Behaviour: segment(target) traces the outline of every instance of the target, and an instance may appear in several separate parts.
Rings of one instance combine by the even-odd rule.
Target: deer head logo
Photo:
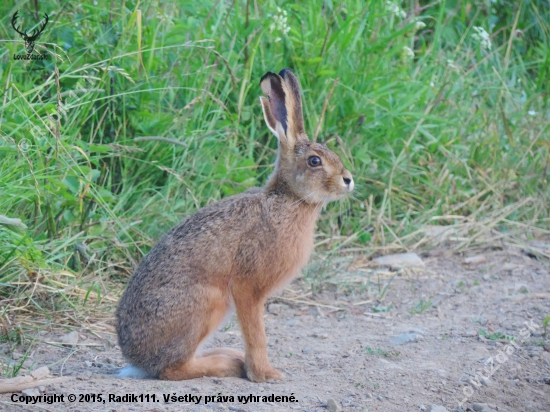
[[[40,29],[34,29],[31,34],[27,34],[27,29],[23,33],[17,28],[16,23],[18,16],[18,11],[16,11],[12,18],[12,25],[15,31],[21,35],[25,43],[25,48],[29,54],[33,52],[35,46],[35,42],[39,37],[45,28],[49,20],[49,18],[46,13]]]

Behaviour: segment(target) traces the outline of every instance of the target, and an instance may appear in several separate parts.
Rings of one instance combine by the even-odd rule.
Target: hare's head
[[[278,158],[276,168],[272,178],[287,187],[292,194],[308,203],[317,204],[339,199],[353,190],[354,184],[351,174],[344,166],[339,157],[324,145],[309,140],[304,128],[299,82],[295,75],[288,69],[284,69],[278,74],[268,72],[262,78],[260,83],[263,92],[267,97],[260,98],[266,123],[270,130],[277,136],[279,144]]]

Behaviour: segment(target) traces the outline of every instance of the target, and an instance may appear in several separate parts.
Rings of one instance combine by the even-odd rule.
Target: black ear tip
[[[271,72],[267,72],[265,75],[264,74],[260,80],[260,84],[266,79],[270,77],[277,77],[277,75],[275,73]]]
[[[284,79],[286,79],[286,74],[288,73],[293,74],[291,70],[288,68],[283,68],[279,73],[280,76]]]

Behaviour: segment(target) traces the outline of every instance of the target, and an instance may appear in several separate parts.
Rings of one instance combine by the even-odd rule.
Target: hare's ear
[[[305,133],[302,108],[301,95],[301,90],[299,82],[297,78],[290,69],[286,68],[280,71],[279,74],[284,80],[286,97],[286,104],[288,127],[289,132],[294,138],[298,139],[307,138]]]
[[[289,70],[286,69],[280,72],[285,75],[289,82],[281,76],[271,72],[266,73],[261,79],[260,84],[263,92],[268,98],[260,97],[265,120],[268,127],[278,138],[284,149],[293,149],[297,141],[305,136],[303,129],[303,121],[301,113],[301,102],[299,94],[299,86],[296,78],[292,73],[288,74]],[[281,127],[277,128],[277,123],[280,123]],[[295,116],[297,112],[300,116]]]

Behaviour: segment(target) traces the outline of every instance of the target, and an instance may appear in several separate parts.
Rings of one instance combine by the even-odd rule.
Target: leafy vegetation
[[[0,79],[3,90],[0,113],[0,290],[2,301],[0,317],[13,308],[37,309],[44,315],[64,308],[114,301],[136,263],[165,231],[204,205],[263,183],[272,169],[277,142],[264,125],[258,101],[260,78],[266,71],[290,67],[301,79],[306,127],[310,136],[338,151],[355,177],[357,189],[349,200],[327,206],[319,224],[320,241],[327,239],[318,250],[375,252],[379,247],[417,245],[419,232],[429,224],[456,226],[467,220],[471,242],[481,239],[481,234],[535,236],[535,228],[548,229],[549,96],[550,84],[550,4],[545,1],[358,1],[261,2],[244,0],[189,2],[165,1],[77,2],[46,0],[38,2],[5,2],[0,5]],[[24,43],[11,26],[11,17],[19,9],[19,24],[29,30],[38,25],[44,12],[50,14],[49,22],[34,51],[48,57],[44,60],[14,60],[14,54],[24,54]]]

